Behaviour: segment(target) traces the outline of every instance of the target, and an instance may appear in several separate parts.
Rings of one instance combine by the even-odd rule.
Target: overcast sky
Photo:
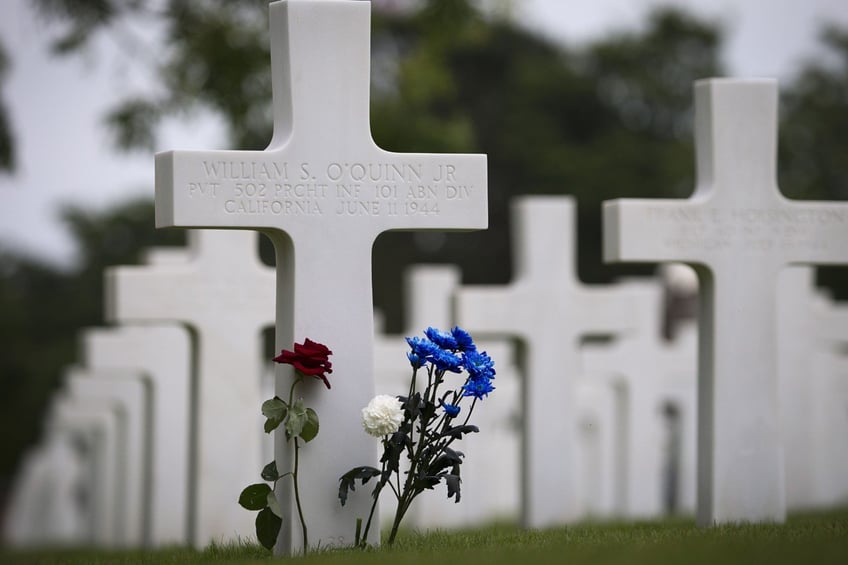
[[[57,211],[63,202],[100,208],[136,195],[153,195],[153,155],[119,154],[112,149],[101,120],[104,113],[117,100],[144,87],[148,78],[132,70],[115,44],[101,37],[95,50],[84,58],[55,59],[46,52],[47,39],[44,28],[33,16],[26,0],[2,0],[0,7],[0,37],[11,56],[13,68],[1,94],[3,102],[10,111],[16,139],[18,169],[13,175],[0,176],[0,247],[26,251],[55,263],[69,265],[75,258],[70,238],[58,221]],[[816,35],[822,21],[836,21],[848,27],[848,0],[615,0],[514,0],[516,15],[529,26],[564,44],[577,44],[606,33],[639,27],[647,10],[656,5],[677,5],[722,22],[728,32],[724,55],[732,76],[768,76],[786,80],[794,74],[801,60],[816,56]],[[226,148],[221,126],[208,116],[185,123],[169,123],[160,137],[158,150]]]

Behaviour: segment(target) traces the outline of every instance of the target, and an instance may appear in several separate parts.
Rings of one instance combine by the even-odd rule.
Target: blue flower
[[[411,364],[414,369],[417,369],[424,365],[426,359],[421,358],[418,354],[413,351],[407,352],[407,357]]]
[[[458,349],[457,341],[451,333],[441,331],[432,327],[428,327],[424,332],[427,337],[434,343],[444,350],[453,351]]]
[[[472,396],[477,399],[481,399],[485,396],[489,393],[496,389],[491,383],[491,379],[481,378],[477,379],[469,378],[463,386],[463,396],[466,397]]]
[[[412,350],[406,354],[413,368],[417,369],[422,366],[436,353],[441,351],[437,345],[430,341],[424,338],[414,337],[407,337],[406,340]]]
[[[441,351],[437,345],[428,339],[417,337],[407,337],[406,340],[411,349],[407,356],[414,368],[420,367],[426,362],[431,360],[432,356]]]
[[[470,334],[457,326],[452,329],[451,333],[457,345],[457,349],[464,352],[471,351],[475,351],[476,347]]]
[[[495,377],[494,361],[490,358],[486,352],[481,352],[474,350],[466,351],[463,356],[463,363],[472,380],[481,379],[489,380]]]
[[[462,363],[462,359],[453,353],[442,349],[437,349],[435,353],[428,359],[439,371],[448,371],[456,373],[461,372]]]
[[[447,415],[452,418],[455,418],[460,412],[460,407],[456,405],[452,404],[442,403],[442,407]]]

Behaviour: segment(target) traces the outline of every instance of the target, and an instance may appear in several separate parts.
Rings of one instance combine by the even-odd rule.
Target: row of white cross
[[[306,402],[322,416],[321,437],[302,452],[301,473],[311,480],[302,486],[313,542],[320,546],[350,544],[356,518],[367,516],[370,504],[367,489],[361,489],[341,509],[334,493],[340,471],[377,459],[377,444],[364,434],[351,434],[361,409],[375,393],[370,253],[374,239],[386,230],[483,229],[487,223],[486,159],[481,155],[394,154],[378,148],[371,139],[368,116],[370,7],[367,2],[290,0],[271,4],[274,137],[267,151],[167,152],[156,157],[157,226],[260,230],[276,245],[276,349],[308,337],[327,344],[334,352],[333,390],[317,385],[303,389]],[[694,195],[686,200],[612,201],[603,210],[606,261],[685,262],[696,267],[702,288],[697,393],[697,517],[700,524],[734,521],[783,521],[787,508],[778,371],[777,276],[789,264],[848,264],[848,204],[786,201],[775,182],[777,88],[773,81],[708,80],[695,85],[695,121],[698,176]],[[585,334],[616,334],[634,330],[641,288],[585,289],[573,276],[573,234],[569,226],[570,203],[531,199],[517,205],[516,230],[530,241],[518,243],[515,283],[508,289],[465,289],[456,296],[456,320],[469,330],[513,336],[524,343],[522,411],[522,520],[529,527],[569,522],[578,508],[575,473],[577,442],[573,419],[578,410],[576,375],[562,368],[577,365],[577,341]],[[218,495],[222,486],[252,483],[261,447],[252,426],[237,422],[234,409],[259,397],[261,364],[242,361],[233,366],[238,351],[250,350],[268,317],[268,306],[252,312],[250,296],[268,290],[251,288],[250,272],[261,271],[253,253],[221,263],[199,255],[182,265],[165,260],[161,270],[175,275],[174,281],[136,271],[111,287],[112,318],[119,321],[174,320],[191,327],[197,343],[188,394],[196,414],[189,432],[192,457],[188,535],[196,544],[243,529],[249,518]],[[280,482],[277,492],[285,517],[277,550],[286,553],[301,551],[289,480]],[[237,304],[224,329],[201,330],[209,319],[220,318],[225,304]],[[274,455],[282,472],[292,465],[287,444],[278,436]],[[290,367],[277,368],[277,394],[286,395],[291,377]],[[221,446],[231,441],[239,445],[240,466],[229,465],[236,452],[222,452]],[[134,310],[120,299],[123,292],[144,294]],[[219,385],[209,385],[208,375],[220,369],[228,374]],[[528,221],[539,229],[521,228]],[[154,312],[158,298],[165,306]]]
[[[275,285],[267,267],[234,277],[232,290],[210,279],[216,265],[236,264],[239,257],[255,258],[256,237],[240,232],[192,231],[193,254],[163,264],[163,252],[151,253],[154,263],[141,267],[121,267],[109,273],[110,313],[122,326],[85,331],[81,366],[68,372],[65,389],[53,405],[51,433],[22,473],[24,488],[10,534],[13,540],[155,546],[252,535],[251,514],[236,507],[233,497],[240,487],[257,480],[258,469],[272,457],[268,444],[263,446],[258,404],[272,392],[256,378],[228,400],[227,417],[200,410],[190,402],[193,388],[207,387],[222,397],[245,380],[231,376],[243,366],[260,365],[259,336],[269,321],[257,318],[244,347],[235,349],[222,365],[205,362],[216,356],[205,337],[230,332],[232,318],[247,310],[261,311]],[[498,364],[497,389],[476,413],[482,433],[465,441],[464,501],[456,506],[441,493],[422,497],[407,520],[419,527],[479,524],[498,518],[519,518],[529,527],[567,523],[588,517],[655,518],[665,511],[692,512],[695,507],[695,333],[690,323],[673,342],[660,341],[661,287],[653,279],[604,287],[580,285],[573,272],[573,256],[557,276],[524,265],[496,304],[513,304],[518,311],[536,292],[551,311],[572,313],[561,317],[540,318],[532,332],[479,320],[493,305],[478,298],[491,295],[492,288],[461,287],[458,267],[414,267],[407,278],[407,334],[417,334],[428,324],[446,328],[457,322],[471,328]],[[831,305],[815,291],[809,268],[793,268],[782,274],[780,289],[780,373],[788,504],[795,509],[833,504],[848,496],[848,451],[837,438],[848,428],[848,364],[826,345],[848,342],[848,310]],[[514,204],[516,254],[535,247],[538,235],[556,231],[568,241],[574,232],[574,206],[571,198],[524,197]],[[378,393],[396,394],[406,388],[409,373],[402,336],[375,334],[375,372]],[[540,424],[567,431],[554,439],[527,426],[531,389],[558,391],[566,381],[570,408],[546,412]],[[601,327],[578,313],[595,307],[586,297],[593,293],[598,301],[626,304],[617,323]],[[203,315],[168,309],[188,275],[197,280],[190,288]],[[661,409],[670,404],[680,416],[675,449],[670,454]],[[155,277],[172,295],[132,295],[134,281]],[[201,464],[196,448],[213,442],[219,456]],[[68,452],[72,436],[89,445],[86,459]],[[87,511],[69,500],[82,485],[88,489]],[[612,343],[580,343],[590,335],[616,336]],[[139,308],[139,304],[151,306],[147,315],[115,316]],[[236,287],[252,286],[255,298],[237,297]],[[221,436],[220,428],[244,430],[244,437]],[[546,333],[563,336],[547,345],[535,337]],[[201,306],[215,298],[217,305],[214,314]],[[533,500],[534,484],[549,496]],[[663,501],[670,495],[678,501],[671,509]],[[222,509],[217,515],[200,513],[209,507]],[[201,508],[198,493],[205,486],[206,500]],[[552,367],[543,370],[543,361],[555,357]],[[191,368],[206,367],[199,379]],[[382,507],[391,515],[391,498]]]

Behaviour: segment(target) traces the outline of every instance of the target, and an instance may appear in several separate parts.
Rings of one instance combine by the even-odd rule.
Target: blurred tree
[[[844,158],[848,153],[848,139],[845,134],[848,129],[848,30],[827,26],[820,35],[825,51],[822,56],[803,65],[796,77],[786,88],[781,99],[782,115],[780,146],[780,186],[787,196],[793,198],[827,200],[848,200],[848,164]],[[819,282],[827,285],[838,299],[848,300],[848,267],[827,267],[819,269]]]
[[[694,159],[690,141],[691,81],[722,73],[718,58],[721,35],[718,27],[675,10],[656,11],[642,31],[616,35],[580,50],[568,50],[533,35],[510,21],[485,16],[467,0],[422,0],[409,10],[375,8],[372,39],[372,132],[376,143],[392,151],[481,152],[489,154],[490,230],[471,234],[397,233],[383,235],[374,246],[375,304],[385,311],[388,329],[400,329],[401,273],[408,264],[435,261],[461,264],[466,282],[504,283],[510,278],[508,204],[513,195],[527,193],[569,193],[578,196],[581,244],[578,267],[584,280],[603,281],[620,272],[645,272],[646,268],[602,266],[600,256],[600,201],[617,196],[682,196],[690,192]],[[167,33],[157,73],[163,87],[158,95],[128,98],[108,115],[119,146],[128,149],[150,149],[158,123],[163,117],[206,107],[223,116],[235,147],[254,150],[268,144],[272,126],[266,1],[262,0],[168,0],[159,13]],[[120,17],[150,12],[149,2],[104,0],[87,12],[74,9],[81,0],[37,0],[42,9],[58,17],[67,28],[57,41],[64,51],[81,48],[96,29],[111,28]]]
[[[600,202],[619,196],[682,196],[690,192],[694,165],[688,121],[691,105],[691,83],[697,78],[722,74],[718,58],[721,35],[716,25],[700,21],[673,9],[654,12],[641,32],[613,36],[580,49],[567,50],[534,35],[506,20],[488,20],[470,9],[446,22],[439,19],[444,2],[430,1],[421,12],[408,16],[383,18],[375,33],[380,39],[374,43],[397,55],[395,88],[374,99],[372,117],[374,138],[389,149],[410,150],[427,140],[424,150],[461,150],[487,153],[489,170],[490,230],[469,234],[404,234],[405,245],[391,243],[397,236],[387,236],[375,245],[375,269],[400,271],[407,263],[439,260],[461,264],[466,282],[504,283],[510,278],[508,203],[515,194],[574,194],[579,202],[579,272],[585,281],[606,281],[615,273],[647,272],[645,268],[603,266],[600,253]],[[383,279],[375,278],[375,294],[397,288],[397,274]]]
[[[827,26],[820,35],[826,50],[822,57],[806,62],[795,79],[785,88],[781,99],[782,117],[780,156],[782,187],[789,197],[823,199],[848,199],[848,170],[844,158],[848,151],[848,140],[845,135],[848,128],[848,31]]]

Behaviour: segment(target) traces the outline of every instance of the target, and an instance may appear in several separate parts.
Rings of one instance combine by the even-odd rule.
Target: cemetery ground
[[[571,565],[624,563],[681,564],[714,563],[825,564],[848,563],[848,507],[825,512],[793,514],[785,524],[748,524],[698,528],[691,519],[678,518],[659,521],[597,524],[585,523],[569,527],[535,531],[518,529],[506,524],[471,530],[418,532],[404,531],[394,546],[362,551],[353,549],[321,551],[289,560],[308,565],[335,564],[355,564],[372,565],[439,562],[494,565],[520,563],[562,563]],[[151,551],[122,551],[48,550],[21,552],[0,552],[0,563],[13,565],[42,564],[145,564],[256,563],[275,559],[270,553],[253,541],[223,545],[214,544],[203,551],[176,548]]]

